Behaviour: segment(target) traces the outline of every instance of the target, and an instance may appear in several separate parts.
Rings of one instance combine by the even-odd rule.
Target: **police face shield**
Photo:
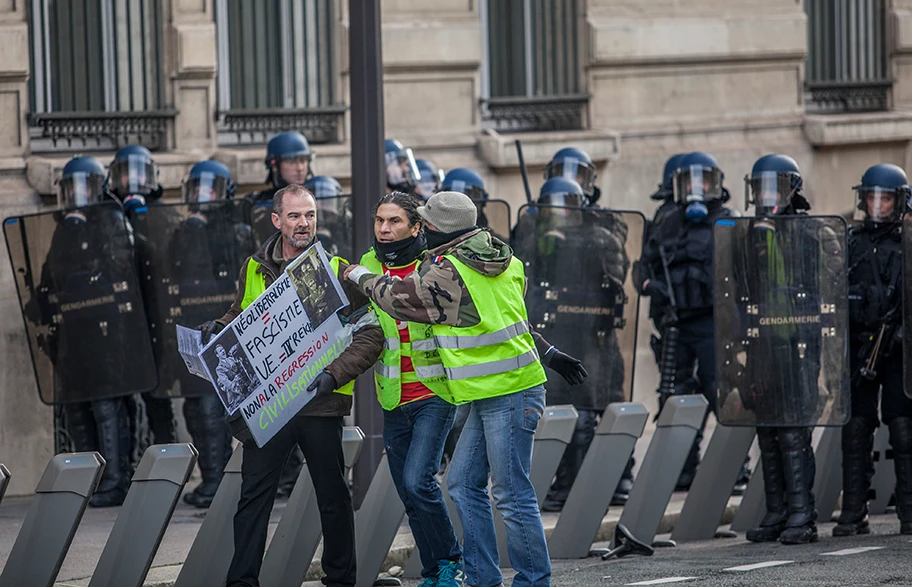
[[[411,149],[406,148],[396,152],[385,153],[386,171],[388,184],[394,186],[416,186],[419,180],[420,174]]]
[[[80,172],[61,179],[58,185],[59,198],[62,206],[67,209],[78,208],[98,201],[100,196],[103,192],[104,177],[97,174],[89,174]]]
[[[287,184],[293,184],[302,185],[307,179],[310,174],[310,166],[312,162],[312,155],[304,152],[297,152],[282,155],[277,161],[279,169],[275,170]]]
[[[688,220],[695,222],[703,221],[708,215],[707,203],[711,201],[721,199],[722,195],[722,174],[719,169],[709,168],[698,165],[693,165],[679,170],[675,173],[673,184],[674,195],[677,202],[685,207],[685,214]]]
[[[755,176],[745,175],[745,209],[752,204],[756,206],[756,216],[781,214],[783,210],[787,208],[794,192],[791,177],[787,174],[781,174],[777,172],[769,171]]]
[[[183,186],[184,196],[185,203],[203,203],[226,199],[227,195],[228,178],[208,172],[203,172],[198,176],[188,179]]]
[[[555,177],[562,177],[569,180],[576,181],[587,195],[593,194],[595,188],[596,172],[595,168],[590,164],[575,158],[565,158],[560,160],[549,162],[545,171],[545,180]]]
[[[539,219],[540,225],[553,229],[557,229],[580,226],[582,222],[582,200],[577,194],[550,194],[539,200]]]
[[[351,198],[348,196],[339,196],[334,194],[332,197],[316,197],[316,203],[318,210],[318,221],[320,218],[319,214],[326,214],[330,216],[343,216],[349,213],[350,209],[350,202]]]
[[[109,173],[111,180],[109,188],[122,198],[135,195],[148,196],[157,188],[157,180],[154,162],[146,158],[137,156],[130,156],[125,159],[115,161],[111,166]]]
[[[858,202],[854,218],[857,222],[866,220],[876,223],[899,222],[902,217],[902,209],[903,196],[897,190],[878,187],[855,186]]]
[[[432,174],[428,173],[421,176],[416,186],[415,193],[419,196],[426,200],[438,192],[443,179],[443,175],[442,170],[438,170],[437,174]]]
[[[450,183],[449,190],[466,194],[467,196],[478,204],[484,202],[487,198],[487,194],[484,189],[478,186],[469,184],[460,180],[455,180]]]

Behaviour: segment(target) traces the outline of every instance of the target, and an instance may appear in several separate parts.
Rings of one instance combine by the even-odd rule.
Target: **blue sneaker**
[[[438,573],[436,587],[463,587],[464,577],[464,569],[462,561],[454,561],[443,559],[438,562]]]
[[[437,587],[437,578],[432,576],[430,577],[426,577],[417,587]]]

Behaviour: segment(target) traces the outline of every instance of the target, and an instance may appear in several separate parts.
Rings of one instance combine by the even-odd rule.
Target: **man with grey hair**
[[[466,583],[480,587],[490,587],[502,583],[493,517],[487,492],[489,472],[492,481],[495,503],[505,520],[509,558],[517,573],[512,584],[517,587],[544,587],[550,584],[551,569],[544,532],[533,486],[529,478],[534,434],[545,405],[545,364],[572,383],[581,383],[587,374],[579,361],[557,350],[531,329],[523,298],[525,283],[523,264],[509,246],[476,225],[477,207],[467,195],[451,191],[435,194],[417,212],[424,219],[428,248],[417,271],[403,277],[377,275],[358,265],[346,270],[346,278],[352,281],[384,311],[397,320],[429,324],[444,367],[448,385],[456,404],[470,403],[471,409],[448,472],[449,490],[463,526]]]

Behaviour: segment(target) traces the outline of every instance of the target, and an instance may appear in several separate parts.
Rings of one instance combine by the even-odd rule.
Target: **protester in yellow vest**
[[[374,377],[379,401],[384,410],[383,436],[389,468],[398,493],[405,507],[410,527],[421,558],[423,581],[419,587],[460,587],[463,581],[462,552],[435,476],[441,460],[446,439],[454,421],[456,411],[430,325],[398,320],[375,307],[385,337],[383,354],[375,366]],[[423,202],[416,197],[402,192],[393,192],[380,199],[374,213],[375,246],[361,258],[361,264],[374,273],[402,277],[417,270],[419,258],[427,248],[417,209]]]
[[[517,573],[512,582],[515,587],[544,587],[550,584],[551,568],[537,500],[529,477],[534,433],[545,406],[545,364],[573,383],[581,383],[587,374],[579,361],[554,348],[531,330],[523,298],[525,283],[523,263],[514,257],[509,246],[476,225],[477,209],[469,196],[456,192],[439,192],[416,211],[426,221],[425,232],[429,250],[422,258],[418,270],[402,277],[372,273],[366,266],[353,266],[345,272],[378,307],[396,319],[429,324],[446,374],[448,390],[456,404],[471,402],[470,412],[448,472],[448,488],[464,529],[464,555],[466,584],[489,587],[502,583],[493,517],[487,492],[489,472],[492,480],[495,503],[505,520],[509,558]]]
[[[345,476],[342,443],[343,417],[351,412],[353,379],[372,367],[383,349],[383,332],[378,326],[372,325],[356,329],[351,344],[306,388],[317,395],[261,449],[250,439],[244,440],[241,494],[234,520],[234,555],[228,572],[227,587],[258,585],[258,578],[265,549],[269,519],[283,467],[296,443],[302,450],[314,485],[323,531],[323,549],[322,562],[326,584],[332,586],[352,586],[356,583],[353,509]],[[202,327],[204,341],[227,325],[281,275],[288,263],[314,243],[317,227],[317,209],[314,197],[302,186],[293,184],[277,191],[273,199],[272,222],[279,231],[267,240],[259,250],[246,261],[241,271],[237,295],[229,311],[219,320],[207,323]],[[345,284],[345,290],[351,305],[339,312],[345,319],[357,322],[368,317],[369,302],[355,287]],[[230,422],[234,434],[240,438],[246,427]],[[341,259],[334,257],[331,265],[338,270]]]

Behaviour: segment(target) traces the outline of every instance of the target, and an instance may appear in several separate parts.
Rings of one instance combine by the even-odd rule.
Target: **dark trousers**
[[[328,585],[354,585],[356,581],[354,522],[351,496],[344,475],[344,462],[342,446],[343,417],[319,417],[297,416],[261,449],[252,442],[244,444],[241,494],[234,520],[234,554],[228,574],[227,587],[259,587],[258,578],[264,554],[269,520],[282,470],[295,443],[303,452],[314,487],[323,529],[323,553],[321,561],[326,577],[323,582]]]

